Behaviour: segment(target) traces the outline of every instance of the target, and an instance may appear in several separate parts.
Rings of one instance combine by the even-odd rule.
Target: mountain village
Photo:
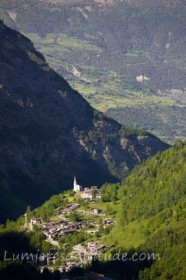
[[[59,239],[69,235],[80,233],[82,232],[88,234],[90,241],[85,242],[74,245],[72,249],[69,253],[66,259],[63,260],[61,264],[58,268],[61,271],[68,271],[76,267],[84,267],[88,263],[90,263],[94,258],[98,258],[102,254],[114,246],[108,246],[100,242],[98,236],[97,239],[95,234],[99,232],[100,226],[104,229],[111,227],[115,224],[115,220],[108,216],[105,211],[95,207],[90,207],[87,209],[82,209],[81,204],[72,202],[72,203],[65,206],[60,207],[56,213],[57,219],[56,221],[51,221],[45,222],[39,217],[32,217],[29,223],[29,228],[31,231],[35,228],[40,229],[46,238],[46,240],[56,248],[47,261],[54,266],[58,257],[57,250],[68,250],[70,244],[66,243],[61,247]],[[89,206],[95,204],[101,197],[101,190],[96,186],[92,186],[89,188],[84,188],[78,184],[76,178],[74,178],[73,188],[74,194],[79,196],[85,202],[89,204]],[[71,213],[75,213],[78,215],[82,215],[87,218],[76,221],[72,221],[68,218]]]

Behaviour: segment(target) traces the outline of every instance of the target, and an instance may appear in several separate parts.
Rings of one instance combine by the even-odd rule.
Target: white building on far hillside
[[[82,186],[77,184],[77,181],[75,176],[74,178],[73,189],[75,192],[79,192],[82,191],[83,187],[82,189]]]

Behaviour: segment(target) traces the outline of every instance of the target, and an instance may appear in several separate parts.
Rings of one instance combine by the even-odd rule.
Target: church
[[[96,186],[92,186],[89,188],[83,188],[82,186],[77,183],[76,177],[74,177],[73,188],[74,192],[79,193],[80,195],[83,199],[87,199],[92,200],[93,198],[98,199],[102,198],[101,197],[101,190]]]
[[[77,181],[75,176],[74,178],[73,189],[75,192],[79,192],[83,190],[82,186],[77,184]]]

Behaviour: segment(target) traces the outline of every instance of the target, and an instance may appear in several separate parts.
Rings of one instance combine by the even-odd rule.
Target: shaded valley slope
[[[116,181],[129,171],[136,165],[158,152],[165,149],[169,146],[149,133],[126,126],[122,126],[112,119],[106,118],[104,114],[94,110],[78,92],[72,89],[66,81],[49,67],[42,54],[36,51],[31,41],[16,31],[7,27],[0,21],[0,151],[0,176],[1,208],[6,210],[2,219],[16,215],[27,205],[37,205],[54,193],[58,193],[65,189],[71,188],[73,177],[76,176],[83,185],[101,184],[106,181]]]

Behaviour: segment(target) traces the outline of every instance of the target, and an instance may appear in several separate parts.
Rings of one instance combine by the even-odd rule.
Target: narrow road
[[[60,247],[59,242],[54,240],[50,237],[49,237],[45,240],[50,243],[54,246],[57,246],[60,250]]]

